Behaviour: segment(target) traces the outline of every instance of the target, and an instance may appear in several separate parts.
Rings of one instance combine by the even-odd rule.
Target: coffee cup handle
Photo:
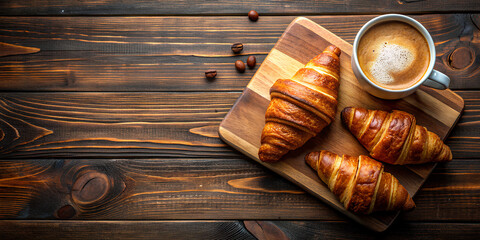
[[[437,89],[443,90],[448,88],[450,83],[450,78],[446,75],[436,70],[433,70],[429,77],[427,78],[423,84],[423,85]]]

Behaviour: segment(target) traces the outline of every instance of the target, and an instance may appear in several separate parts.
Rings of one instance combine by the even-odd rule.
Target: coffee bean
[[[251,10],[248,14],[249,19],[252,21],[257,21],[259,17],[259,15],[255,10]]]
[[[240,53],[243,49],[243,44],[241,43],[234,43],[231,47],[232,51],[235,53]]]
[[[217,73],[217,71],[213,69],[212,69],[205,71],[205,74],[206,78],[210,79],[214,79],[216,77]]]
[[[251,57],[250,55],[247,59],[247,64],[249,68],[254,68],[256,64],[256,59],[255,57],[251,55]]]
[[[245,70],[245,65],[243,61],[239,60],[238,59],[235,63],[235,68],[236,66],[237,71],[243,73]]]

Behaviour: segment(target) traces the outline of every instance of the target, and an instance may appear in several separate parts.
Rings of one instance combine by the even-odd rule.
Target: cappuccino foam
[[[406,23],[398,21],[388,21],[376,25],[372,27],[364,34],[360,40],[357,51],[358,58],[361,69],[372,82],[381,87],[391,89],[404,89],[413,85],[423,78],[430,62],[430,53],[427,41],[418,30]]]
[[[395,44],[385,45],[380,49],[380,53],[374,61],[372,67],[370,68],[370,72],[373,78],[377,81],[384,84],[392,84],[395,80],[392,75],[406,70],[410,67],[414,59],[414,55],[407,49],[401,46]]]

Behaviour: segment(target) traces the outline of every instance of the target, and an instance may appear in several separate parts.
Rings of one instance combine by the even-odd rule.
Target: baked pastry
[[[340,49],[332,45],[326,48],[323,52],[311,60],[290,79],[278,79],[270,89],[271,101],[266,111],[265,118],[266,122],[261,135],[261,146],[259,150],[259,160],[266,162],[273,162],[277,161],[289,151],[300,147],[311,138],[319,133],[322,129],[333,121],[336,112],[339,83],[340,62],[339,57],[341,53]]]
[[[415,204],[405,188],[399,182],[394,176],[384,171],[383,164],[367,156],[352,157],[347,155],[340,156],[334,153],[327,151],[321,151],[319,152],[312,152],[305,156],[305,160],[317,173],[320,178],[337,197],[347,210],[355,213],[368,214],[378,211],[410,210],[414,208]]]
[[[429,162],[442,162],[452,160],[452,154],[450,149],[436,134],[429,131],[424,127],[416,125],[416,120],[414,116],[406,112],[394,110],[390,113],[378,110],[369,110],[362,108],[346,107],[341,114],[342,122],[359,141],[370,153],[373,158],[387,163],[400,165],[405,164],[419,164]]]

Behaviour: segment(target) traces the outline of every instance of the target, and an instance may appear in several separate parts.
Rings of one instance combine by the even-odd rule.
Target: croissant
[[[341,114],[342,122],[359,141],[370,153],[373,158],[387,163],[400,165],[405,164],[419,164],[429,162],[440,162],[452,160],[452,154],[450,148],[442,142],[436,134],[429,131],[424,127],[416,125],[416,120],[414,116],[406,112],[394,110],[390,113],[378,110],[369,110],[361,108],[346,107]]]
[[[339,199],[347,210],[355,213],[368,214],[377,211],[410,210],[414,208],[415,204],[405,188],[399,182],[394,176],[384,170],[383,164],[367,156],[352,157],[347,155],[340,156],[334,153],[325,150],[318,152],[312,152],[305,156],[305,160],[317,173],[320,178]]]
[[[311,60],[290,79],[278,79],[270,89],[271,100],[265,115],[265,125],[262,132],[261,139],[261,146],[259,149],[259,160],[266,162],[273,162],[277,161],[289,151],[300,147],[311,138],[319,133],[322,129],[333,121],[336,112],[339,83],[340,62],[339,57],[341,53],[340,49],[332,45],[326,48],[323,52]]]

